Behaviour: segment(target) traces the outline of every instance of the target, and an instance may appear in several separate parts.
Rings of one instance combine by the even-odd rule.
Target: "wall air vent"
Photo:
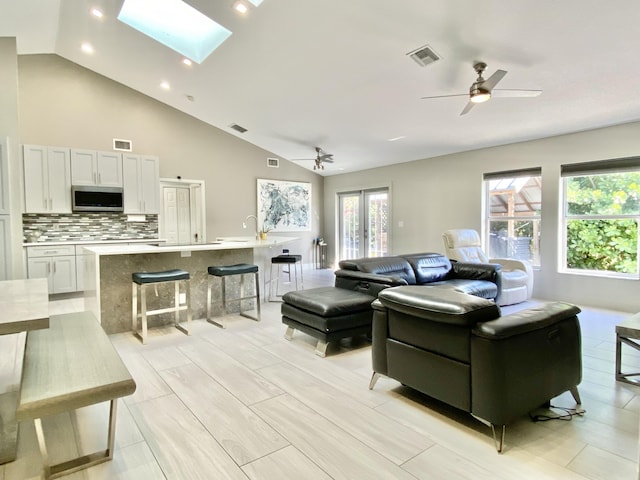
[[[417,62],[421,66],[426,66],[437,61],[441,58],[428,44],[411,52],[407,53],[407,55]]]
[[[132,150],[132,141],[128,140],[120,139],[115,139],[114,137],[113,142],[113,150],[131,152]]]
[[[267,166],[270,167],[275,168],[279,168],[279,159],[277,158],[267,158]]]
[[[248,130],[247,129],[239,125],[234,123],[235,124],[231,124],[230,127],[231,128],[236,131],[240,133],[244,133]]]

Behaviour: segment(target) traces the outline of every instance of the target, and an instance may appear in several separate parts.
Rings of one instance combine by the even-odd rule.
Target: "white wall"
[[[303,254],[305,263],[312,259],[312,239],[318,236],[323,215],[323,177],[287,161],[281,160],[279,169],[266,167],[266,158],[278,156],[245,141],[240,137],[211,126],[133,90],[55,55],[27,55],[18,57],[20,143],[75,147],[111,151],[113,138],[132,140],[134,153],[152,154],[160,156],[160,177],[204,180],[206,185],[207,238],[211,240],[218,236],[252,235],[254,230],[242,230],[242,221],[257,210],[256,186],[258,178],[308,182],[312,183],[312,230],[308,232],[284,233],[278,235],[300,237],[299,241],[291,244],[290,251]]]
[[[541,266],[535,274],[534,297],[542,299],[566,301],[580,305],[608,308],[631,312],[640,311],[640,284],[638,280],[606,279],[558,273],[558,260],[560,177],[560,164],[640,155],[640,122],[596,130],[444,156],[325,178],[325,237],[330,243],[330,258],[335,258],[337,241],[336,214],[337,208],[336,193],[356,188],[365,188],[391,185],[392,253],[402,253],[432,251],[444,252],[441,235],[444,230],[452,228],[472,228],[480,231],[482,227],[482,173],[541,166],[543,187],[542,197]],[[403,229],[397,226],[401,220],[404,224]]]

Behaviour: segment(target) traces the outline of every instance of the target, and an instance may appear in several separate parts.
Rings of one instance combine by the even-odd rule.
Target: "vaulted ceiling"
[[[134,89],[289,160],[314,157],[316,145],[333,154],[335,162],[319,173],[329,175],[479,148],[568,133],[640,120],[640,64],[637,55],[640,3],[636,0],[539,0],[487,1],[454,0],[266,0],[243,16],[232,10],[233,0],[188,0],[189,4],[234,33],[200,65],[184,66],[182,56],[116,20],[123,0],[0,0],[0,36],[16,36],[19,54],[54,53]],[[544,92],[537,98],[493,98],[462,117],[460,113],[468,101],[465,96],[425,100],[420,97],[466,93],[477,77],[472,67],[478,59],[488,64],[485,79],[498,68],[508,72],[498,87],[506,89],[538,89]],[[441,58],[428,66],[420,66],[406,54],[428,44]],[[89,55],[80,49],[82,42],[90,42],[95,51]],[[93,6],[105,12],[101,20],[89,14]],[[233,123],[248,130],[241,134],[230,128]],[[159,87],[164,80],[170,84],[170,91]],[[296,162],[311,169],[313,161]]]

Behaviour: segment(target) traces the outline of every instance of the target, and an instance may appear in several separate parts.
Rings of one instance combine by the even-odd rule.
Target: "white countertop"
[[[233,249],[248,249],[269,247],[281,245],[299,239],[296,237],[287,237],[269,236],[267,240],[257,240],[253,237],[227,237],[203,244],[181,245],[164,245],[160,246],[148,245],[120,245],[98,246],[92,247],[88,245],[85,249],[98,255],[116,255],[139,254],[194,251],[228,250]]]

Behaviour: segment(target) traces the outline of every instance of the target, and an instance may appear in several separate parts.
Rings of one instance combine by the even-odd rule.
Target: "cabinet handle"
[[[56,264],[54,261],[53,266],[53,272],[55,275],[56,271]]]
[[[51,270],[51,264],[49,263],[48,262],[46,271],[47,275],[49,275]]]
[[[95,171],[93,174],[93,181],[94,183],[98,183],[97,180],[97,174]]]
[[[101,184],[101,173],[98,173],[98,184]]]

